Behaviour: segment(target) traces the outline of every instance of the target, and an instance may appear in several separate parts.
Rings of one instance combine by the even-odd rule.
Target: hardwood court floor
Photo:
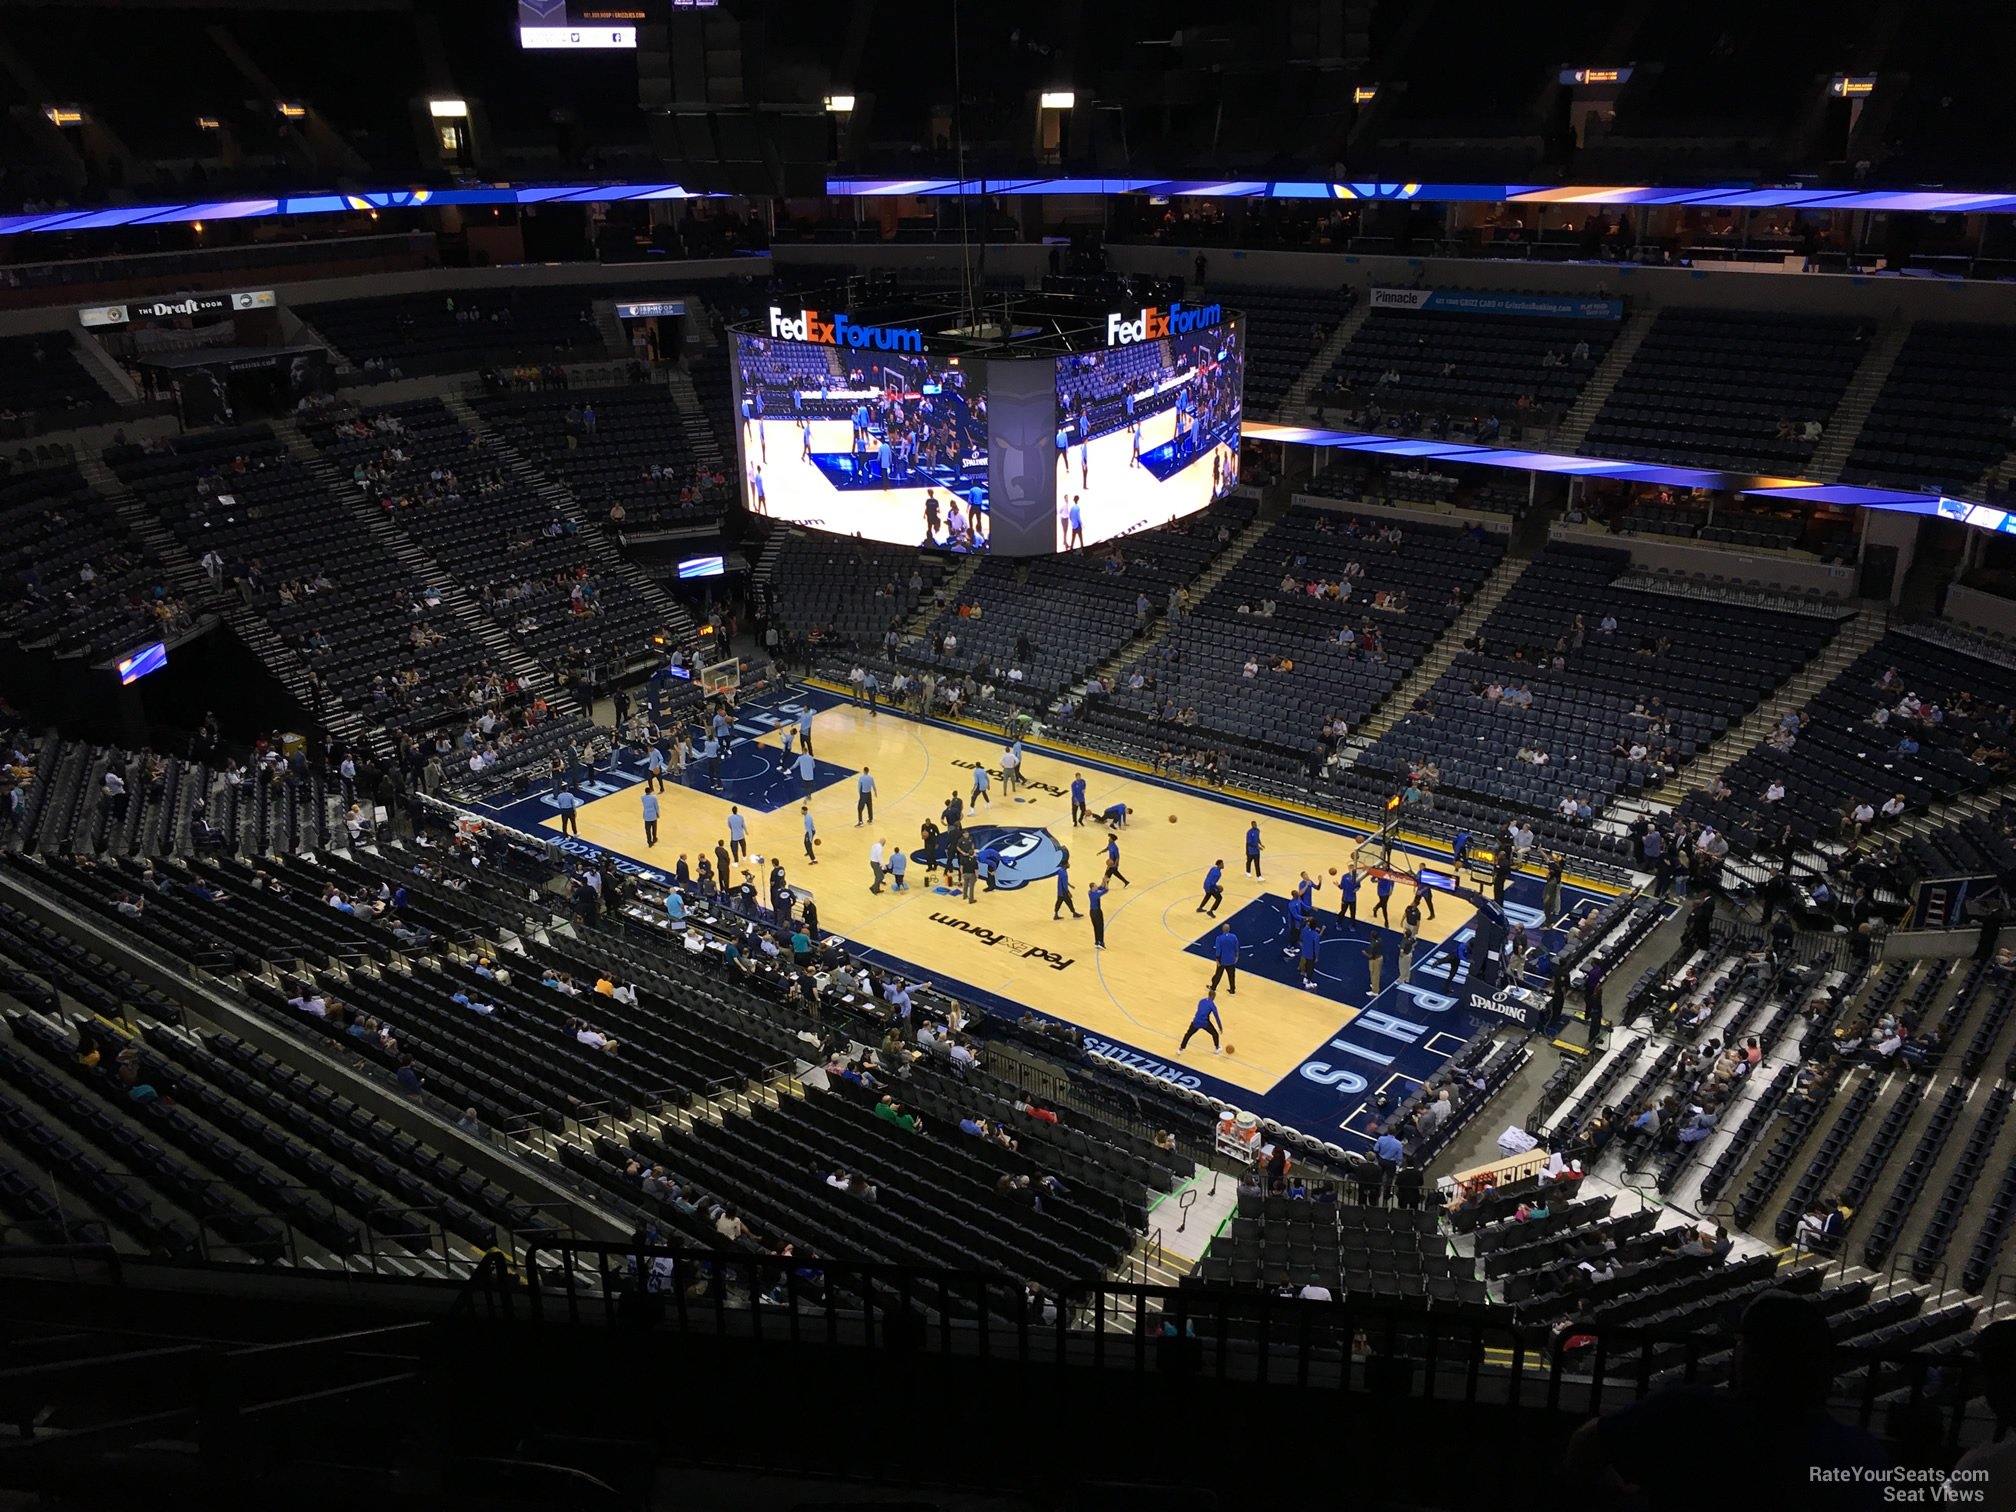
[[[1211,973],[1208,959],[1185,951],[1214,927],[1197,912],[1203,874],[1214,858],[1226,861],[1224,919],[1266,895],[1285,900],[1302,870],[1323,879],[1317,907],[1333,918],[1338,894],[1328,870],[1346,865],[1358,841],[1312,825],[1262,816],[1264,883],[1241,873],[1249,810],[1193,791],[1179,791],[1029,749],[1021,802],[1004,797],[999,780],[967,824],[1044,832],[1069,849],[1076,904],[1104,870],[1105,827],[1070,825],[1068,789],[1075,771],[1084,771],[1092,812],[1123,801],[1137,811],[1119,836],[1128,887],[1115,882],[1106,905],[1108,947],[1095,952],[1088,921],[1051,918],[1056,888],[1048,865],[1015,890],[981,891],[973,904],[924,886],[922,864],[911,862],[908,892],[871,894],[868,850],[878,837],[917,850],[921,822],[938,817],[950,793],[968,796],[975,762],[998,768],[999,742],[945,727],[842,705],[817,713],[813,743],[820,760],[872,772],[879,788],[873,823],[856,828],[853,776],[816,792],[809,801],[822,841],[816,868],[804,862],[797,804],[759,813],[744,805],[752,856],[782,856],[792,883],[815,894],[821,926],[914,966],[928,978],[974,987],[1258,1094],[1276,1086],[1356,1015],[1366,993],[1362,938],[1328,935],[1321,966],[1332,990],[1310,993],[1242,969],[1236,996],[1220,989],[1218,1002],[1233,1056],[1214,1055],[1201,1034],[1179,1059],[1176,1046]],[[663,795],[659,846],[646,850],[636,788],[590,801],[577,815],[581,838],[668,870],[682,851],[695,861],[725,835],[729,801],[704,790],[675,786]],[[1423,925],[1424,950],[1469,923],[1471,907],[1444,893],[1437,918]],[[1284,943],[1256,943],[1244,924],[1247,963],[1268,952],[1278,964]],[[1360,917],[1368,919],[1374,898],[1369,882],[1361,894]],[[776,754],[780,736],[773,730],[759,744]],[[1395,894],[1394,924],[1405,898]]]

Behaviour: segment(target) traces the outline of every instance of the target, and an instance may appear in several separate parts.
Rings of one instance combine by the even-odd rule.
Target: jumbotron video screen
[[[737,336],[737,376],[745,502],[753,513],[806,527],[880,542],[976,553],[988,550],[989,449],[985,398],[979,374],[963,372],[956,357],[790,340],[744,333]]]
[[[1219,307],[1175,305],[1108,317],[1105,349],[1075,354],[1057,361],[1057,550],[1080,548],[1195,513],[1236,485],[1243,392],[1242,331]]]

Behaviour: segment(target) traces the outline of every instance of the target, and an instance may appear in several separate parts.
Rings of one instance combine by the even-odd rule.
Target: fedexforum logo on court
[[[929,915],[932,922],[957,930],[990,946],[1006,946],[1025,959],[1037,960],[1061,972],[1075,964],[1075,959],[1064,957],[1042,946],[1032,944],[998,932],[957,916],[934,912]]]
[[[1024,777],[1020,781],[1020,786],[1055,797],[1062,798],[1069,796],[1067,790],[1049,783]],[[1001,773],[999,767],[989,768],[981,762],[959,758],[953,758],[950,764],[955,767],[967,770],[987,770],[991,776],[999,777]]]

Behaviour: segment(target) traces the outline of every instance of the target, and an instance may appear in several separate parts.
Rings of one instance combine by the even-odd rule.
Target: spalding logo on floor
[[[1009,826],[967,825],[963,832],[970,838],[977,853],[985,853],[990,847],[1000,852],[1001,860],[995,879],[997,890],[1014,890],[1054,876],[1065,864],[1066,850],[1046,829]],[[912,862],[923,864],[925,855],[921,848],[911,851]],[[940,839],[941,861],[947,852],[946,842]],[[984,866],[981,874],[984,882],[986,874]]]

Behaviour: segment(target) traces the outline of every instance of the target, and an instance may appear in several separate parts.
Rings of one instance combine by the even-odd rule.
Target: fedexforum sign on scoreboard
[[[846,312],[826,312],[806,308],[793,317],[777,306],[769,308],[769,333],[773,338],[814,344],[903,353],[922,353],[926,347],[921,329],[862,325],[851,322]]]
[[[217,317],[227,314],[275,307],[276,299],[273,290],[226,293],[181,294],[133,301],[123,304],[80,308],[78,312],[79,323],[86,327],[113,327],[146,320]]]
[[[1193,306],[1173,302],[1166,308],[1158,306],[1143,307],[1137,314],[1109,313],[1106,318],[1105,344],[1109,347],[1133,344],[1206,329],[1219,323],[1223,317],[1221,307],[1216,304]]]

